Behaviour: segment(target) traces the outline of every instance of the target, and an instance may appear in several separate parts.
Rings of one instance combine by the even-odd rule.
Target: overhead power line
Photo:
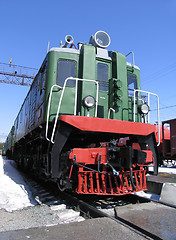
[[[176,107],[176,105],[170,105],[172,106],[168,106],[159,108],[159,110],[168,109],[174,107]],[[156,111],[158,109],[151,109],[153,110],[149,110],[152,111]]]
[[[176,63],[174,63],[161,69],[155,72],[145,76],[144,74],[143,78],[143,82],[141,83],[145,84],[147,83],[147,84],[152,81],[159,79],[169,74],[174,71],[176,71]]]
[[[160,108],[159,107],[160,110],[164,109],[173,108],[171,107],[176,107],[176,105],[170,105],[172,106],[168,106]]]

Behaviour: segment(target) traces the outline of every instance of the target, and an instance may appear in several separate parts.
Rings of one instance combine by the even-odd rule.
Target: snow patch
[[[154,200],[159,201],[160,195],[159,195],[149,192],[140,191],[132,194],[136,195],[137,195],[137,196],[146,198],[150,200]]]
[[[15,210],[23,209],[23,208],[36,205],[36,202],[31,193],[24,179],[20,174],[18,170],[14,167],[16,166],[14,161],[12,160],[8,160],[4,157],[0,156],[0,209],[4,209],[7,211],[11,212]]]

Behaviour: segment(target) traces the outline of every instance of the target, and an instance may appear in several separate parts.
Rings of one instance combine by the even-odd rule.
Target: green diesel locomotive
[[[134,65],[134,56],[131,51],[132,63],[127,63],[127,55],[105,49],[110,45],[110,38],[108,34],[99,30],[90,40],[89,44],[80,42],[76,48],[72,36],[66,36],[66,44],[51,48],[48,52],[38,73],[35,78],[16,119],[13,128],[13,145],[11,153],[16,162],[26,171],[30,171],[42,178],[57,182],[59,189],[63,191],[68,189],[81,194],[114,195],[122,195],[146,189],[146,173],[150,171],[157,175],[158,156],[155,135],[157,126],[149,124],[150,96],[155,96],[158,102],[158,96],[141,90],[140,77],[140,69]]]

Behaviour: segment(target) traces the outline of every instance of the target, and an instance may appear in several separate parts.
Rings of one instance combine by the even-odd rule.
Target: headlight
[[[95,105],[95,98],[93,96],[89,95],[85,97],[84,96],[83,103],[84,107],[88,108],[89,109],[94,107]]]
[[[90,38],[90,42],[89,43],[96,47],[105,48],[109,46],[111,41],[109,36],[106,32],[102,31],[99,31],[95,33],[95,35]]]
[[[96,31],[94,38],[95,42],[97,45],[98,46],[102,48],[105,48],[109,46],[110,44],[110,38],[108,34],[106,32],[102,31],[98,31],[97,33]]]
[[[138,108],[138,112],[141,114],[148,114],[149,110],[149,106],[145,103],[143,104],[141,104]]]

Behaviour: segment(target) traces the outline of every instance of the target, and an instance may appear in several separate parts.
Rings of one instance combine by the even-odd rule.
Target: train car
[[[3,155],[7,155],[5,156],[9,159],[11,159],[14,157],[12,157],[14,142],[14,127],[13,125],[7,137],[3,147]]]
[[[176,119],[171,119],[162,122],[162,127],[163,143],[163,147],[162,149],[163,153],[163,157],[166,159],[171,159],[176,160]],[[168,129],[168,133],[166,134],[167,133],[163,130],[167,127]]]
[[[6,154],[4,147],[3,145],[2,152],[2,156],[5,156]]]
[[[172,167],[172,166],[176,166],[176,119],[171,119],[162,122],[162,133],[161,131],[162,137],[162,143],[160,151],[159,151],[162,157],[161,159],[161,163],[165,166]],[[167,132],[166,130],[167,128]]]
[[[158,107],[158,95],[141,90],[140,75],[140,69],[134,63],[134,56],[132,52],[125,55],[114,51],[106,50],[110,43],[110,36],[103,31],[99,31],[91,37],[89,43],[78,43],[78,49],[74,44],[72,36],[67,35],[65,44],[50,49],[47,54],[36,76],[14,123],[14,138],[13,159],[26,171],[31,171],[39,177],[56,182],[61,191],[70,190],[79,194],[113,195],[115,196],[127,194],[147,189],[145,175],[150,171],[156,175],[158,171],[158,160],[157,145],[155,136],[156,126],[149,123],[150,95],[155,96]],[[132,63],[126,62],[129,54],[132,56]]]

